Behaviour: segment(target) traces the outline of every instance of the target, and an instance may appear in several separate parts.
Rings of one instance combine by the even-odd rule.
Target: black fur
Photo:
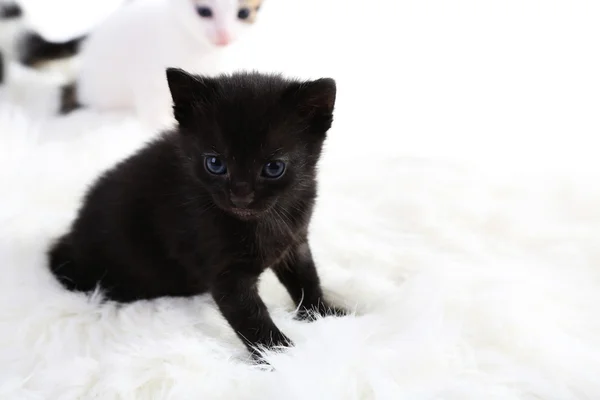
[[[3,3],[5,4],[0,4],[0,19],[13,19],[18,18],[22,16],[22,10],[20,6],[18,4],[14,3]]]
[[[20,38],[19,47],[19,62],[29,67],[33,67],[42,63],[75,56],[79,51],[81,43],[85,40],[86,36],[82,36],[65,42],[49,42],[35,32],[27,32]]]
[[[4,84],[5,78],[5,62],[4,55],[2,51],[0,51],[0,85]]]
[[[64,115],[68,114],[82,107],[78,100],[77,95],[77,84],[74,82],[62,86],[60,89],[60,99],[59,114]]]
[[[109,299],[124,302],[168,296],[190,296],[207,292],[212,295],[221,312],[251,352],[258,346],[287,346],[292,343],[275,325],[257,292],[257,282],[264,269],[271,267],[300,309],[299,317],[308,318],[313,310],[323,315],[342,313],[326,305],[307,239],[307,231],[316,195],[316,167],[327,131],[331,125],[336,89],[334,80],[324,79],[304,83],[256,73],[242,73],[214,78],[192,76],[179,69],[169,69],[167,73],[178,127],[157,139],[101,176],[88,192],[69,233],[62,237],[49,251],[50,268],[66,288],[87,292],[99,285]],[[282,178],[269,180],[260,176],[263,165],[272,160],[283,160],[288,164]],[[214,176],[206,170],[205,161],[207,155],[220,157],[227,162],[228,173]],[[241,197],[248,205],[235,208]]]

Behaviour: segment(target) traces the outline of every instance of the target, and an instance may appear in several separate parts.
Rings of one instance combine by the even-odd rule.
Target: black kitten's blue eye
[[[281,161],[271,161],[264,165],[262,172],[262,176],[272,179],[276,179],[282,176],[285,170],[285,163]]]
[[[200,16],[204,18],[211,18],[213,15],[212,9],[208,7],[202,6],[201,6],[197,8],[197,11]]]
[[[207,156],[205,159],[205,166],[208,172],[216,175],[220,175],[225,174],[227,170],[225,162],[218,157],[214,156]]]
[[[250,9],[246,8],[240,8],[238,12],[238,18],[242,20],[249,18],[250,14],[251,14]]]

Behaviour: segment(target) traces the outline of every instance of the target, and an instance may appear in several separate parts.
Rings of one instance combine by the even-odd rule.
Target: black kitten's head
[[[255,218],[274,207],[293,207],[299,201],[312,201],[316,193],[315,170],[326,134],[331,125],[336,92],[335,80],[326,79],[304,82],[288,80],[279,76],[254,73],[241,73],[213,78],[195,76],[178,69],[169,68],[166,73],[174,105],[174,114],[182,141],[182,147],[191,167],[193,175],[211,194],[215,204],[222,209],[242,219]]]

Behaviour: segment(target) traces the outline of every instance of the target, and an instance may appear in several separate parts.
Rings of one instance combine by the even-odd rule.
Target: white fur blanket
[[[400,64],[371,61],[383,67],[380,75],[360,76],[370,67],[351,63],[351,52],[341,52],[323,67],[340,82],[338,110],[320,171],[320,196],[311,231],[311,241],[328,298],[355,311],[355,316],[323,319],[310,324],[293,320],[291,300],[269,272],[262,281],[261,292],[277,323],[297,345],[285,353],[268,355],[274,371],[263,371],[244,362],[245,350],[208,297],[158,300],[117,307],[62,290],[46,269],[44,253],[49,240],[64,231],[74,214],[84,189],[100,171],[138,148],[150,135],[131,116],[99,115],[86,110],[66,118],[47,119],[23,112],[14,105],[27,98],[20,86],[5,89],[0,107],[0,398],[13,399],[159,399],[582,399],[600,399],[600,167],[584,150],[592,147],[586,134],[598,128],[597,111],[582,94],[597,90],[596,64],[575,66],[553,84],[556,93],[582,95],[565,99],[533,90],[544,85],[524,78],[519,81],[522,91],[510,94],[512,74],[528,73],[530,65],[506,72],[509,62],[472,55],[466,62],[464,71],[454,64],[464,59],[448,56],[445,67],[424,63],[420,51],[446,51],[432,37],[421,39],[419,49],[401,36],[396,44],[409,53]],[[427,2],[432,9],[406,6],[396,33],[420,30],[410,15],[432,29],[454,52],[466,56],[468,46],[457,41],[472,19],[463,16],[460,8],[452,9],[452,23],[437,15],[449,3]],[[497,38],[496,50],[506,56],[525,49],[537,34],[517,24],[521,39],[512,30],[504,42],[495,36],[495,27],[472,21],[488,39]],[[319,60],[298,66],[291,57],[286,64],[278,58],[271,68],[319,76]],[[541,63],[554,52],[541,45]],[[584,12],[573,28],[581,28],[589,16]],[[572,30],[571,39],[588,37],[586,32]],[[565,65],[543,64],[558,74]],[[481,19],[489,9],[475,9]],[[567,51],[567,45],[559,41],[554,46]],[[529,113],[522,113],[521,105],[530,104]],[[574,88],[565,82],[587,83]],[[498,79],[477,80],[490,75]]]

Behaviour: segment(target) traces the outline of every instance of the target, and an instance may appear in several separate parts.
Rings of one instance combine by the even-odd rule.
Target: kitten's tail
[[[49,263],[50,270],[57,279],[66,289],[74,291],[92,291],[96,287],[97,281],[84,273],[79,266],[75,264],[72,254],[72,247],[69,236],[65,235],[53,244],[48,253]]]

